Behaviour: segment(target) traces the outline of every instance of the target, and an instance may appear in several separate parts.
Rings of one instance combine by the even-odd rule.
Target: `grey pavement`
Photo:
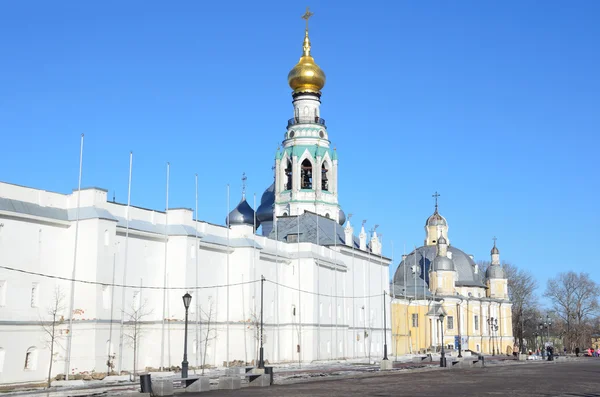
[[[600,359],[591,358],[562,362],[528,362],[469,369],[454,369],[363,374],[354,377],[317,380],[285,385],[279,385],[263,388],[244,388],[240,390],[226,391],[217,390],[203,393],[184,393],[188,397],[215,396],[284,396],[288,397],[299,396],[325,396],[329,397],[340,396],[441,396],[445,397],[472,396],[577,396],[600,397]]]

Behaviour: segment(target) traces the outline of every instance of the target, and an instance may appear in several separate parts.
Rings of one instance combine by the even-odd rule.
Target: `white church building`
[[[363,227],[356,236],[338,201],[338,160],[320,112],[321,93],[326,77],[313,58],[307,29],[301,58],[288,77],[293,99],[293,115],[275,162],[274,183],[264,193],[256,213],[244,199],[227,215],[224,226],[195,220],[197,216],[192,209],[150,210],[108,200],[105,189],[88,188],[62,194],[0,182],[0,384],[45,381],[52,361],[52,375],[92,372],[123,371],[139,370],[182,366],[185,312],[181,297],[188,291],[193,297],[189,311],[188,358],[191,368],[206,364],[221,366],[236,361],[251,362],[257,358],[256,319],[260,319],[261,275],[264,279],[263,306],[265,359],[271,363],[298,362],[361,357],[382,358],[384,345],[383,292],[389,290],[389,259],[381,255],[381,244],[375,231],[367,235]],[[53,323],[48,309],[57,302],[57,290],[60,294],[53,355],[48,331]],[[133,339],[138,341],[134,358]]]

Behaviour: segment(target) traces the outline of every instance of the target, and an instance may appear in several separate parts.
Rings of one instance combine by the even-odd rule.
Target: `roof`
[[[298,242],[309,242],[314,244],[327,246],[330,245],[345,245],[345,238],[344,227],[339,225],[335,220],[321,216],[311,212],[306,212],[298,216],[290,216],[278,217],[269,236],[270,239],[275,239],[281,241],[288,241],[288,235],[299,235]],[[358,237],[353,236],[354,248],[359,248],[360,246]]]
[[[405,272],[406,270],[406,281],[408,291],[414,284],[412,268],[416,265],[419,273],[417,276],[419,280],[418,283],[429,283],[429,270],[433,263],[433,261],[436,256],[436,246],[423,246],[410,253],[400,264],[397,269],[393,279],[396,285],[404,285]],[[449,246],[448,251],[455,266],[458,278],[456,284],[458,286],[462,286],[485,287],[482,273],[475,274],[474,269],[476,265],[472,258],[457,247]],[[424,280],[421,275],[424,275]]]

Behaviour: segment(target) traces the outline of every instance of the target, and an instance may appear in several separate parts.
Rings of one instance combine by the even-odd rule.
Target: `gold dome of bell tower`
[[[288,74],[288,84],[293,89],[295,94],[304,92],[320,94],[320,90],[324,87],[326,79],[325,74],[319,66],[315,62],[310,52],[311,46],[308,31],[308,20],[312,15],[307,6],[307,12],[301,17],[306,20],[306,27],[303,48],[303,54],[298,62]]]

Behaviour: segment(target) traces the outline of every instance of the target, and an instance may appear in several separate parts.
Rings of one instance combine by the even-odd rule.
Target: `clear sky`
[[[200,218],[221,225],[227,213],[226,184],[231,183],[232,207],[240,198],[242,172],[247,172],[250,203],[272,182],[273,157],[293,110],[286,76],[301,54],[305,6],[311,5],[311,37],[315,59],[328,75],[322,98],[322,113],[339,156],[340,201],[345,211],[353,213],[355,222],[367,218],[367,227],[380,224],[385,254],[399,262],[401,252],[423,244],[425,219],[433,212],[433,192],[440,191],[440,212],[448,219],[450,243],[480,259],[488,259],[493,235],[497,236],[502,258],[534,272],[543,288],[548,277],[565,270],[587,271],[600,282],[597,248],[600,231],[598,158],[600,117],[600,1],[381,1],[361,2],[345,1],[288,1],[203,1],[3,2],[0,6],[0,124],[2,163],[0,180],[68,194],[77,184],[80,133],[85,133],[83,185],[101,187],[116,192],[117,201],[126,202],[129,150],[134,152],[132,204],[164,210],[166,161],[171,161],[170,207],[194,207],[194,173],[200,177]]]

